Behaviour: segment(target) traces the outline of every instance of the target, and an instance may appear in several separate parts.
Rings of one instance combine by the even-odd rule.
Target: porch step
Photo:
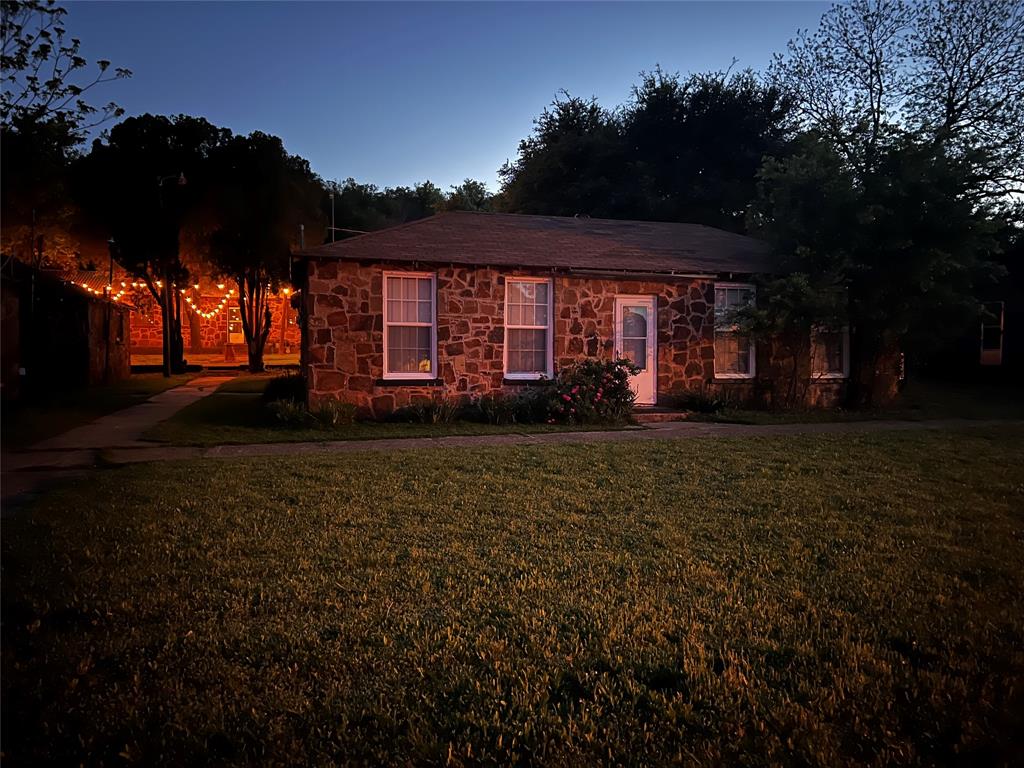
[[[682,421],[689,418],[691,412],[666,408],[652,407],[636,407],[633,412],[633,416],[635,421],[641,424],[662,423],[667,422]]]

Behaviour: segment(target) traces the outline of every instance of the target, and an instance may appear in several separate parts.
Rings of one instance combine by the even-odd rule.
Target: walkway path
[[[142,435],[154,425],[172,416],[183,408],[215,391],[222,384],[231,380],[230,376],[214,377],[208,376],[193,379],[181,386],[159,393],[143,403],[103,416],[90,423],[32,445],[28,450],[3,455],[2,496],[4,500],[33,491],[43,483],[80,473],[98,465],[101,451],[109,449],[128,451],[153,449],[153,443],[141,441]]]
[[[104,452],[104,460],[115,465],[164,460],[230,458],[323,454],[463,447],[575,444],[593,442],[624,442],[707,437],[740,437],[809,434],[849,434],[917,430],[937,430],[976,427],[1024,426],[1024,420],[994,420],[943,419],[926,421],[874,421],[753,425],[682,421],[609,431],[493,434],[488,435],[285,443],[279,443],[193,447],[152,446],[144,449],[113,449]]]

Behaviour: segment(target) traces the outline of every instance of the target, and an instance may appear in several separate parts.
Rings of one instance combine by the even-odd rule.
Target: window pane
[[[401,321],[402,317],[401,296],[401,278],[395,277],[386,277],[385,296],[387,300],[387,320],[391,322]]]
[[[750,361],[749,347],[749,339],[735,334],[717,333],[715,337],[715,368],[717,373],[736,374],[748,374]]]
[[[401,301],[395,300],[389,298],[387,302],[387,314],[386,318],[388,322],[394,322],[401,321]]]
[[[431,294],[432,282],[429,278],[420,278],[418,281],[418,297],[420,301],[430,302],[432,298]]]
[[[622,334],[623,338],[642,338],[646,339],[648,328],[648,308],[643,306],[624,306],[622,317]]]
[[[429,300],[425,301],[421,301],[417,302],[418,310],[418,322],[431,323],[433,318],[431,310],[432,306],[431,302]]]
[[[633,339],[623,339],[623,355],[642,370],[646,370],[647,354],[647,338],[635,338]]]
[[[518,326],[541,326],[545,327],[550,323],[548,306],[549,286],[545,283],[540,283],[520,281],[507,281],[508,298],[506,316],[506,325],[511,327]]]
[[[548,356],[547,347],[547,330],[527,330],[511,329],[507,331],[508,355],[508,373],[546,373]]]
[[[429,373],[431,369],[430,353],[431,327],[413,327],[391,326],[388,332],[388,372],[393,373]]]

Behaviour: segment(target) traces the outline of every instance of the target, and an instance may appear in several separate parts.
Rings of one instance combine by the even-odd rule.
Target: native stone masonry
[[[420,385],[393,384],[383,381],[383,271],[402,271],[402,266],[310,259],[306,297],[309,327],[308,372],[310,405],[314,407],[328,398],[354,402],[363,414],[376,416],[444,394],[461,398],[497,392],[514,393],[529,384],[509,382],[503,378],[504,279],[515,276],[545,276],[539,272],[439,266],[434,270],[437,276],[437,348],[438,380]],[[658,385],[659,400],[710,388],[714,379],[713,284],[708,280],[674,278],[669,281],[588,278],[570,275],[552,275],[554,290],[554,357],[556,370],[584,357],[614,357],[614,307],[616,295],[657,295]]]

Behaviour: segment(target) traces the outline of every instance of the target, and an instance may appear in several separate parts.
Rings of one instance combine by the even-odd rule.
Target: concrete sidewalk
[[[110,448],[101,453],[106,465],[122,465],[145,462],[202,459],[341,454],[364,452],[507,446],[625,442],[696,438],[747,437],[811,434],[852,434],[903,431],[1016,426],[1024,426],[1024,421],[944,419],[928,421],[876,421],[766,425],[766,426],[700,422],[670,422],[650,426],[607,431],[493,434],[487,435],[307,442],[224,445],[210,447],[143,445]],[[65,461],[73,462],[74,456],[65,453]]]
[[[147,430],[191,404],[215,391],[222,384],[231,380],[230,376],[207,376],[193,379],[181,386],[159,393],[143,403],[103,416],[87,424],[35,444],[24,450],[3,455],[1,496],[4,501],[33,492],[46,483],[78,475],[98,465],[100,452],[107,449],[127,451],[154,449],[153,443],[141,441]]]
[[[118,465],[150,461],[172,460],[337,454],[360,452],[500,446],[543,445],[625,442],[694,438],[748,437],[811,434],[851,434],[902,431],[989,427],[1024,426],[1024,421],[945,419],[926,421],[876,421],[788,424],[758,426],[753,425],[682,421],[609,431],[526,433],[440,437],[233,445],[206,447],[152,447],[145,449],[114,449],[103,452],[107,463]]]

